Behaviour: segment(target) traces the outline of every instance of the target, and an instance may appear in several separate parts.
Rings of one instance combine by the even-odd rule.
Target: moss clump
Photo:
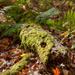
[[[55,38],[49,34],[40,27],[35,25],[36,24],[32,25],[34,24],[29,24],[23,29],[22,30],[20,34],[21,44],[22,45],[23,45],[25,49],[28,49],[28,51],[31,50],[37,52],[41,60],[44,64],[46,64],[50,54],[50,51],[54,44],[52,40]]]
[[[15,75],[25,67],[25,65],[29,63],[29,58],[34,55],[31,53],[27,54],[25,54],[21,60],[15,64],[8,70],[0,74],[3,75]]]
[[[6,71],[1,73],[1,75],[10,75],[10,70],[8,70]]]

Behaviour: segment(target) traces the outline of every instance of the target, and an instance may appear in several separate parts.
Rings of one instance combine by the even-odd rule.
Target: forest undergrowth
[[[16,75],[75,75],[75,2],[74,0],[70,1],[68,0],[64,1],[56,0],[51,1],[49,0],[35,0],[37,1],[31,0],[8,0],[8,4],[5,0],[0,0],[0,73],[1,73],[9,69],[9,68],[20,60],[22,55],[23,55],[27,52],[23,49],[20,49],[19,47],[21,43],[20,42],[19,35],[18,37],[21,28],[24,28],[24,24],[30,23],[34,23],[38,24],[45,30],[52,33],[51,34],[55,37],[58,38],[59,41],[62,45],[67,47],[68,49],[67,56],[68,54],[68,61],[64,60],[66,59],[61,59],[59,62],[57,58],[55,61],[57,62],[53,62],[47,63],[50,65],[45,66],[40,60],[38,56],[35,55],[34,57],[30,58],[30,61],[28,65],[25,65],[25,68]],[[11,7],[8,7],[9,6]],[[50,13],[52,14],[49,14]]]

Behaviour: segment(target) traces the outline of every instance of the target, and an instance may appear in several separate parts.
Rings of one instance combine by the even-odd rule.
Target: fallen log
[[[43,63],[44,65],[48,65],[48,62],[52,61],[50,62],[54,63],[52,62],[59,57],[58,61],[59,60],[63,58],[68,56],[66,55],[67,51],[67,48],[63,46],[59,43],[55,37],[54,37],[48,32],[44,30],[39,26],[38,26],[35,24],[27,24],[26,26],[25,24],[25,28],[23,25],[24,29],[23,27],[20,33],[21,45],[22,48],[23,46],[25,50],[29,52],[33,51],[31,52],[35,53],[37,53],[33,55],[38,55],[40,59]],[[10,68],[10,69],[0,74],[3,75],[15,75],[25,67],[26,66],[24,65],[29,63],[29,58],[34,54],[28,53],[30,54],[27,54],[18,62],[11,67]]]
[[[25,64],[26,66],[29,62],[29,58],[34,55],[31,53],[28,54],[25,54],[20,61],[15,64],[11,67],[10,68],[10,69],[5,71],[0,74],[1,75],[17,75],[20,70],[21,72],[23,68],[24,70]]]
[[[38,26],[35,24],[29,24],[25,26],[26,27],[22,29],[20,33],[21,45],[22,48],[23,46],[25,50],[36,52],[36,54],[38,54],[41,61],[42,61],[46,66],[49,60],[50,62],[51,58],[52,60],[56,59],[57,55],[59,57],[60,55],[61,60],[65,55],[66,57],[66,54],[68,49],[60,44],[56,39],[55,37],[54,37],[48,32],[44,30],[39,26]]]

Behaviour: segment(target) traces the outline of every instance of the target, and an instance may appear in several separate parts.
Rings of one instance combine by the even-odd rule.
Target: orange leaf
[[[60,5],[61,4],[57,3],[53,5],[56,7]]]
[[[22,72],[23,74],[23,72],[27,74],[28,73],[28,69],[23,69]]]
[[[24,68],[22,71],[23,72],[25,72]]]
[[[67,31],[59,35],[62,36],[67,37],[65,35],[69,34],[69,31]]]
[[[52,68],[53,71],[55,75],[59,75],[60,72],[58,68],[54,69]]]
[[[11,2],[15,2],[12,0],[11,0]]]

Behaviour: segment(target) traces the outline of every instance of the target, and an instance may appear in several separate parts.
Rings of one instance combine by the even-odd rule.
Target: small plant
[[[12,0],[0,0],[0,5],[2,5],[7,6],[8,4],[8,6],[14,4],[10,1]]]
[[[55,29],[59,29],[64,31],[65,30],[66,31],[68,29],[72,29],[75,24],[75,16],[74,7],[71,8],[73,9],[66,11],[68,12],[64,13],[63,17],[59,16],[60,20],[58,21],[56,20],[55,24],[56,23],[55,27],[57,28]]]
[[[0,32],[2,33],[1,36],[2,37],[9,35],[14,35],[12,34],[16,33],[17,29],[21,27],[22,25],[23,24],[18,24],[6,23],[8,24],[2,23],[0,26]]]
[[[68,21],[69,23],[68,24],[69,28],[73,25],[75,25],[75,14],[74,10],[73,12],[74,8],[73,6],[71,10],[72,11],[68,10],[66,15],[66,13],[64,13],[64,17],[63,21],[66,22]]]
[[[51,1],[49,0],[43,0],[38,3],[40,5],[38,10],[41,11],[46,11],[51,8]]]
[[[12,19],[13,18],[17,23],[20,21],[20,17],[21,17],[23,12],[24,12],[23,8],[22,8],[18,5],[19,6],[14,6],[9,8],[9,9],[6,10],[7,15],[10,15]],[[7,17],[6,16],[6,18],[7,18]]]
[[[50,27],[55,27],[55,22],[52,20],[47,20],[46,25],[48,25]]]
[[[14,1],[13,6],[23,5],[27,6],[25,7],[29,9],[30,4],[30,0],[15,0],[15,3]]]
[[[46,22],[49,18],[50,19],[51,16],[59,14],[59,10],[55,8],[52,8],[48,10],[44,12],[43,12],[39,15],[36,17],[36,21],[40,23],[41,24],[46,24]]]

